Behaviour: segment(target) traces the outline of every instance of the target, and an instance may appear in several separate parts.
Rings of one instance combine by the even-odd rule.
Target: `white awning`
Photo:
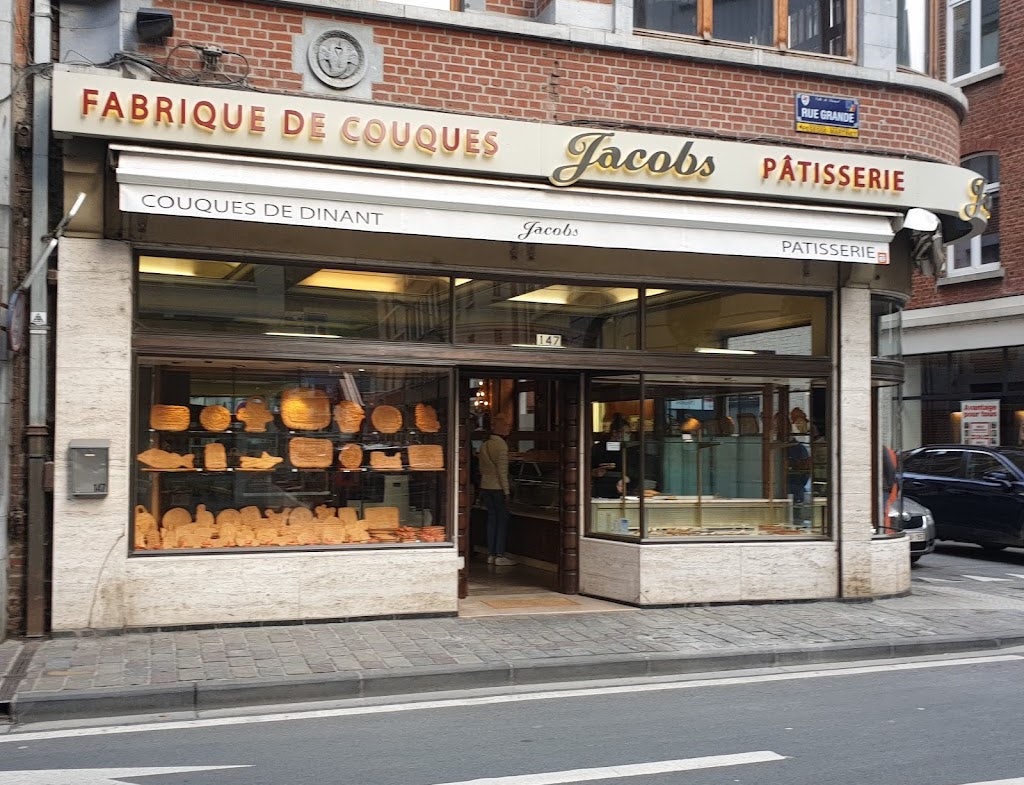
[[[231,155],[113,145],[122,211],[375,232],[546,244],[886,264],[898,213],[751,202],[640,192],[577,188],[563,189],[545,185]]]

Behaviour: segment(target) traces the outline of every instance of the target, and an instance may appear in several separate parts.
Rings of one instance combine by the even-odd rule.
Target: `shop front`
[[[970,206],[974,173],[945,165],[747,144],[623,133],[145,82],[59,70],[54,75],[54,127],[65,136],[65,194],[87,193],[87,206],[59,247],[56,369],[53,629],[123,628],[457,613],[480,561],[480,516],[473,486],[472,454],[497,412],[510,419],[510,556],[550,576],[553,589],[640,605],[882,596],[909,589],[906,539],[873,537],[878,515],[872,480],[876,420],[873,388],[898,376],[898,363],[879,357],[872,297],[899,300],[909,289],[913,239],[902,224],[911,207],[931,210],[951,232],[977,231],[984,217]],[[109,448],[109,479],[81,495],[70,449],[84,444]]]

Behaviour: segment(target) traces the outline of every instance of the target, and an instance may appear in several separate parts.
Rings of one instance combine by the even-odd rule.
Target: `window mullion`
[[[982,19],[981,8],[982,4],[981,0],[968,0],[970,4],[971,31],[970,42],[970,53],[971,73],[977,72],[981,67],[981,27]]]
[[[775,5],[775,25],[776,29],[775,38],[775,43],[778,49],[788,49],[788,34],[789,30],[788,15],[788,0],[776,0]]]
[[[712,27],[713,13],[713,0],[698,0],[697,34],[705,40],[711,40],[713,33]]]

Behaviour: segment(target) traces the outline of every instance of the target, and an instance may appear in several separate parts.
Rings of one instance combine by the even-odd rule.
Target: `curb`
[[[392,673],[357,671],[319,676],[237,681],[193,682],[161,686],[15,694],[9,705],[9,719],[12,724],[171,712],[200,712],[212,710],[476,689],[542,685],[549,683],[678,675],[707,672],[867,660],[991,650],[1024,645],[1024,633],[993,637],[943,636],[927,639],[845,643],[789,649],[739,649],[724,653],[681,654],[677,652],[565,657],[547,660],[446,667],[415,667]]]

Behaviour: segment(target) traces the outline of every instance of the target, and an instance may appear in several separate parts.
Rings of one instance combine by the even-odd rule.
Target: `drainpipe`
[[[8,568],[9,552],[7,535],[10,502],[11,410],[11,356],[0,357],[0,604],[0,641],[4,640],[7,627]],[[5,240],[0,247],[0,301],[7,302],[10,298],[10,236],[14,230],[11,218],[11,167],[7,167],[6,173],[0,173],[0,180],[3,184],[0,194],[0,222]],[[12,99],[0,104],[0,129],[6,129],[0,136],[0,161],[12,161],[13,154],[12,121]],[[4,5],[5,12],[0,23],[0,35],[7,45],[0,50],[14,51],[12,29],[13,6],[8,0],[0,0]],[[13,55],[4,62],[0,62],[0,95],[11,95],[13,83]],[[0,356],[5,351],[0,347]]]
[[[48,513],[45,484],[46,464],[49,459],[51,434],[48,419],[49,296],[45,263],[26,282],[30,292],[29,310],[34,316],[29,328],[28,419],[26,431],[28,460],[26,569],[26,637],[40,637],[46,633],[48,539],[47,535]],[[41,67],[51,62],[52,26],[51,5],[49,0],[33,0],[33,64],[37,67],[33,78],[32,155],[31,260],[42,259],[50,246],[49,229],[49,208],[50,80],[38,72]]]

